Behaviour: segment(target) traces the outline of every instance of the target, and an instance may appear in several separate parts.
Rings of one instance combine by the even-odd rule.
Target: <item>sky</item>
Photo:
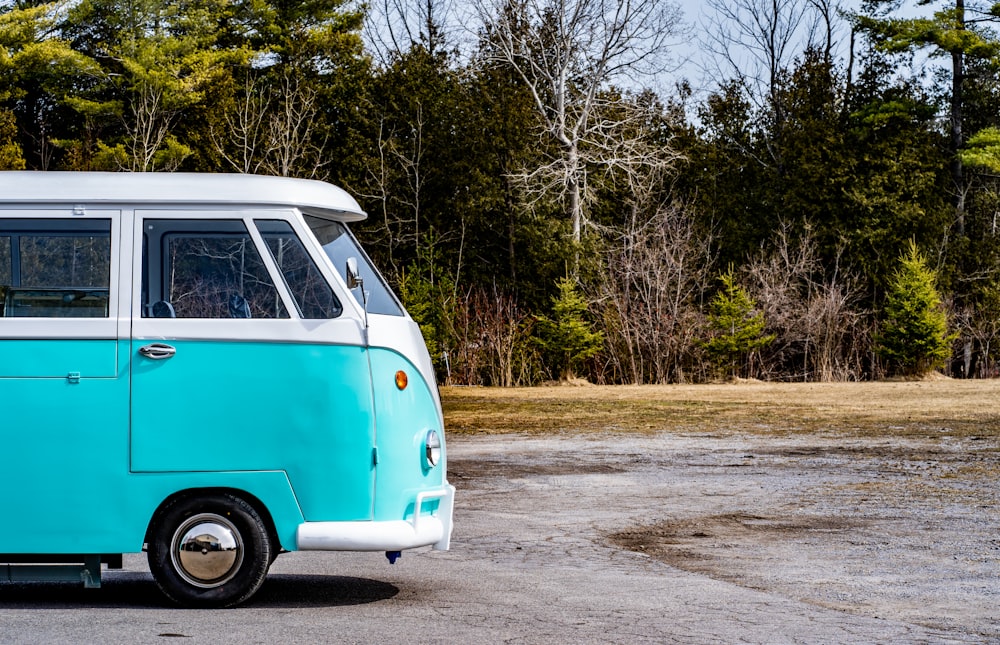
[[[695,98],[713,90],[720,78],[733,78],[734,72],[719,51],[725,51],[746,71],[755,59],[749,51],[738,47],[725,47],[711,37],[722,32],[717,25],[713,26],[714,15],[713,4],[731,9],[736,6],[755,5],[772,6],[772,0],[671,0],[681,11],[686,31],[678,35],[671,49],[667,70],[653,77],[619,83],[628,90],[632,84],[637,89],[650,88],[663,97],[675,95],[677,82],[687,81],[695,93]],[[418,34],[425,25],[427,0],[368,0],[370,20],[366,28],[366,38],[377,59],[379,49],[385,50],[385,45],[391,46],[393,33],[399,43],[408,44],[411,34]],[[436,21],[446,23],[447,42],[454,43],[461,49],[471,50],[475,44],[478,22],[475,12],[475,1],[461,0],[432,0]],[[845,57],[848,39],[846,22],[840,21],[840,33],[834,40],[840,44],[835,56]],[[803,25],[799,30],[799,42],[790,48],[786,63],[802,50],[801,41],[806,40],[808,28]],[[915,0],[906,0],[902,15],[927,15],[928,8],[915,8]],[[860,0],[830,0],[843,9],[854,10],[859,6]],[[808,4],[809,0],[776,0],[779,5]],[[399,19],[400,15],[407,15],[406,22]],[[945,0],[941,0],[933,6],[941,6]],[[388,28],[389,23],[396,26],[392,29]]]

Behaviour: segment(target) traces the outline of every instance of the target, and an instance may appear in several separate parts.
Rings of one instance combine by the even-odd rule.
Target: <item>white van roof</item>
[[[304,213],[327,219],[347,222],[364,220],[367,216],[355,199],[339,187],[320,181],[280,177],[239,174],[74,172],[48,171],[2,171],[0,175],[0,204],[65,205],[77,206],[98,205],[138,205],[146,207],[179,205],[296,207]]]

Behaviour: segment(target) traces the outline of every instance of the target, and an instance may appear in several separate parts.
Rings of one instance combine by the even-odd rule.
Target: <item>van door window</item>
[[[342,305],[297,236],[288,222],[277,220],[259,220],[255,222],[295,302],[300,317],[306,319],[327,319],[339,317],[342,312]]]
[[[109,317],[111,220],[21,219],[0,220],[0,309],[4,317]]]
[[[144,220],[144,298],[143,317],[267,319],[290,317],[254,243],[241,220]]]

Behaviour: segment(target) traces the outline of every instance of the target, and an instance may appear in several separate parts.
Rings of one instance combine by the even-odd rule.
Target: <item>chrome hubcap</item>
[[[234,577],[243,561],[243,545],[239,532],[231,522],[222,516],[211,513],[204,513],[193,516],[180,525],[174,534],[171,547],[171,556],[175,569],[186,581],[195,586],[203,588],[210,588],[220,586]]]

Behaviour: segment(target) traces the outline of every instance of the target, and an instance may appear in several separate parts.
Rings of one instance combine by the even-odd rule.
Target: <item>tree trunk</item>
[[[951,102],[951,133],[949,151],[951,156],[950,171],[957,195],[956,200],[956,231],[959,236],[965,236],[965,194],[963,176],[963,168],[959,153],[963,142],[962,137],[962,95],[964,76],[964,63],[962,51],[953,51],[951,55],[953,68]],[[956,17],[959,29],[964,30],[965,26],[964,15],[964,0],[956,0]]]
[[[581,240],[582,220],[581,179],[581,173],[579,153],[575,144],[571,144],[567,152],[568,175],[567,179],[568,203],[572,225],[572,239],[575,244],[579,244]]]

